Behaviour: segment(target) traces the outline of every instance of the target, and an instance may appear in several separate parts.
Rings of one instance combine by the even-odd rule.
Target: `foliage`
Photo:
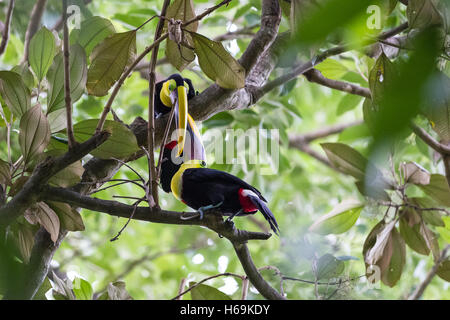
[[[285,83],[263,96],[251,109],[219,112],[202,123],[202,133],[218,128],[226,140],[235,139],[227,129],[278,129],[280,142],[279,163],[257,163],[249,161],[255,156],[246,141],[234,144],[232,151],[244,158],[225,165],[217,155],[207,154],[211,167],[235,174],[261,190],[280,224],[281,237],[248,244],[256,266],[276,266],[278,273],[260,272],[277,289],[281,277],[288,276],[308,281],[284,280],[284,290],[290,300],[320,298],[395,299],[407,297],[439,259],[450,238],[450,156],[438,153],[410,126],[413,122],[444,146],[450,144],[449,15],[444,1],[430,0],[410,1],[408,6],[392,1],[379,1],[382,8],[381,26],[374,30],[367,27],[367,2],[280,0],[283,15],[278,33],[290,37],[270,80],[285,74],[301,61],[308,61],[327,49],[350,44],[344,53],[318,62],[317,68],[325,78],[359,86],[370,94],[364,97],[320,86],[302,77]],[[198,285],[203,278],[220,273],[245,274],[229,243],[204,228],[145,223],[133,220],[116,242],[109,242],[127,220],[87,210],[79,211],[64,202],[38,201],[10,226],[7,233],[1,230],[0,260],[0,274],[10,271],[19,278],[22,268],[28,263],[39,227],[43,227],[56,243],[61,230],[70,231],[54,258],[53,269],[35,299],[167,299],[176,296],[183,278],[192,290],[182,299],[240,299],[243,285],[232,277],[218,277]],[[35,168],[49,157],[59,157],[67,152],[62,34],[51,30],[61,11],[60,3],[49,1],[42,25],[29,43],[29,64],[22,62],[29,3],[16,3],[9,44],[0,62],[0,191],[7,202],[21,191]],[[74,136],[81,144],[94,134],[109,94],[122,84],[120,79],[153,38],[157,19],[147,20],[162,10],[160,2],[138,1],[95,2],[83,7],[81,29],[72,28],[70,35],[70,90],[73,106]],[[183,69],[183,76],[192,80],[197,91],[201,92],[215,82],[222,89],[236,90],[246,87],[246,72],[239,60],[254,35],[254,26],[260,22],[261,1],[245,0],[231,2],[202,19],[179,29],[165,21],[164,32],[169,31],[168,39],[161,43],[158,53],[168,61],[157,65],[158,80]],[[48,184],[67,188],[77,185],[81,181],[88,159],[126,159],[142,152],[131,129],[108,116],[103,129],[110,133],[110,138],[81,161],[77,161],[52,177]],[[148,80],[133,71],[117,94],[112,107],[125,124],[130,124],[138,115],[147,120]],[[101,181],[94,197],[111,200],[115,196],[145,197],[143,190],[132,183],[112,185],[121,179],[138,180],[135,171],[123,166],[110,181]],[[174,0],[165,17],[189,21],[211,5],[206,1]],[[365,122],[305,142],[308,148],[321,155],[322,163],[293,143],[294,138],[324,128],[361,119]],[[449,258],[441,263],[423,299],[448,299]],[[410,27],[399,37],[397,54],[391,54],[394,47],[374,37],[406,21]],[[260,216],[235,218],[236,227],[248,230],[264,229]],[[171,195],[161,194],[160,204],[164,209],[182,211],[187,209]],[[147,160],[141,156],[128,164],[147,179]],[[251,31],[217,42],[215,37],[247,28]],[[0,295],[4,295],[3,286],[17,285],[13,279],[0,279]],[[375,287],[368,285],[375,266],[379,272]],[[248,299],[262,299],[261,295],[250,285]],[[380,52],[372,55],[366,47],[377,42]],[[261,174],[264,165],[275,167],[274,174]],[[136,200],[122,199],[124,203],[131,204]]]

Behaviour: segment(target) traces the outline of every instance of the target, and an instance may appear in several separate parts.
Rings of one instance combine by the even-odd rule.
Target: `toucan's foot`
[[[222,201],[219,203],[214,205],[210,205],[201,207],[197,210],[199,212],[200,216],[200,220],[202,220],[205,214],[205,211],[218,208],[219,207],[223,204],[223,201]]]
[[[236,216],[242,213],[243,210],[242,209],[238,211],[239,212],[234,213],[227,218],[226,220],[227,224],[228,222],[232,222],[232,219]]]

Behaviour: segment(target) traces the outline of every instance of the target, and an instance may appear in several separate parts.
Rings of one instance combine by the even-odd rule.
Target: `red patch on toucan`
[[[163,147],[170,150],[174,149],[177,144],[177,141],[172,141],[170,142]]]
[[[242,188],[240,188],[238,192],[239,201],[245,213],[254,213],[259,210],[257,208],[250,199],[245,193],[249,191]]]

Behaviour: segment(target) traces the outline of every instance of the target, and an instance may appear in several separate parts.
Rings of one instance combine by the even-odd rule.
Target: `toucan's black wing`
[[[238,186],[241,188],[251,190],[259,196],[261,200],[267,202],[267,201],[258,190],[241,179],[237,177],[226,172],[208,168],[194,168],[192,169],[188,169],[184,172],[183,177],[188,179],[193,182],[197,183],[208,182],[214,181],[220,184],[230,184]]]

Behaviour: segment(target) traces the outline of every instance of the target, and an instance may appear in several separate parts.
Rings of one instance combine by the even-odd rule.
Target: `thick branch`
[[[6,15],[6,18],[3,31],[2,38],[0,45],[0,55],[2,55],[5,51],[9,39],[11,20],[12,14],[14,9],[15,1],[16,0],[10,0]]]
[[[371,98],[371,94],[369,89],[350,83],[342,81],[335,80],[324,77],[320,71],[316,69],[312,69],[304,73],[305,78],[309,81],[337,90],[356,95],[359,95],[366,98]]]

